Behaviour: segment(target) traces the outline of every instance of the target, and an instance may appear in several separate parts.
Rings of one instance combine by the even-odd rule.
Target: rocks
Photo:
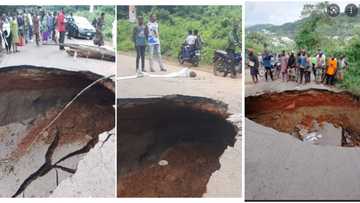
[[[169,164],[167,160],[160,160],[158,163],[158,165],[163,166],[165,166]]]

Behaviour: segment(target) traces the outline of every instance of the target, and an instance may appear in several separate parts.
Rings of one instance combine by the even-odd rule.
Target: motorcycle
[[[214,66],[213,69],[214,75],[218,76],[222,73],[224,78],[228,75],[227,74],[231,73],[234,78],[238,72],[240,74],[242,73],[242,69],[241,64],[242,58],[240,53],[235,53],[234,55],[230,55],[228,52],[221,50],[216,50],[214,53],[213,62]],[[235,76],[232,72],[232,66],[235,66]]]
[[[188,62],[192,63],[193,66],[198,66],[201,59],[200,49],[196,49],[196,48],[190,45],[183,44],[181,48],[181,50],[178,56],[178,60],[180,64],[183,64],[184,62]]]

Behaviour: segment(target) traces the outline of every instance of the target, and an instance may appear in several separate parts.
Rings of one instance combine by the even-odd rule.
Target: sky
[[[275,2],[267,1],[258,1],[246,2],[245,11],[246,19],[246,23],[245,21],[246,26],[250,26],[258,24],[268,24],[281,25],[288,22],[293,22],[300,19],[302,9],[304,4],[312,3],[316,3],[316,1],[302,1],[296,0],[298,1],[273,1]],[[360,2],[359,0],[354,0],[352,1],[328,1],[331,3],[335,3],[339,5],[342,13],[345,7],[348,3],[353,3],[359,6]]]

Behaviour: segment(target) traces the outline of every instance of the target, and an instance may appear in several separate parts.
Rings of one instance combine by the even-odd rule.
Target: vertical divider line
[[[118,27],[117,29],[118,24],[117,17],[117,6],[118,5],[114,4],[115,10],[115,17],[114,19],[115,23],[114,27],[115,31],[113,34],[113,38],[116,40],[113,39],[115,52],[115,66],[114,64],[115,72],[115,79],[114,77],[115,85],[115,112],[114,110],[115,116],[115,133],[114,131],[115,137],[115,160],[114,164],[115,170],[114,170],[115,172],[115,182],[114,193],[115,197],[113,198],[117,198],[117,145],[118,147],[117,142],[117,94],[118,84],[117,79],[116,79],[118,75],[117,70],[118,70],[117,65],[118,58],[117,49],[117,35]]]
[[[245,10],[246,5],[245,0],[243,0],[241,10],[242,8],[242,23],[242,28],[241,26],[242,32],[242,99],[242,103],[241,101],[242,107],[242,115],[241,113],[242,119],[242,146],[242,158],[241,156],[242,164],[242,168],[241,166],[242,174],[242,186],[241,190],[243,200],[245,201],[245,142],[246,138],[245,131],[245,92],[246,89],[245,84],[245,73],[246,75],[245,66],[245,60],[246,56],[245,47],[245,26],[246,14]]]

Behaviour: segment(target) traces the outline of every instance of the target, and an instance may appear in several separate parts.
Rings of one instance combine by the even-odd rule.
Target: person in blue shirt
[[[266,82],[268,79],[268,73],[270,76],[272,81],[273,81],[272,66],[272,62],[271,64],[272,58],[273,56],[266,50],[265,50],[262,57],[262,62],[266,72],[265,73],[265,78]]]
[[[299,78],[300,77],[298,81],[299,81],[299,84],[302,84],[303,79],[305,75],[304,76],[305,72],[305,68],[306,69],[308,65],[307,64],[307,60],[306,53],[303,49],[299,54],[298,59],[299,74]]]
[[[145,25],[144,24],[144,20],[142,16],[138,17],[138,25],[134,27],[133,34],[133,39],[134,45],[136,49],[136,71],[139,72],[140,72],[139,66],[139,62],[141,58],[141,71],[144,72],[145,72],[145,54],[147,33],[147,29]]]

